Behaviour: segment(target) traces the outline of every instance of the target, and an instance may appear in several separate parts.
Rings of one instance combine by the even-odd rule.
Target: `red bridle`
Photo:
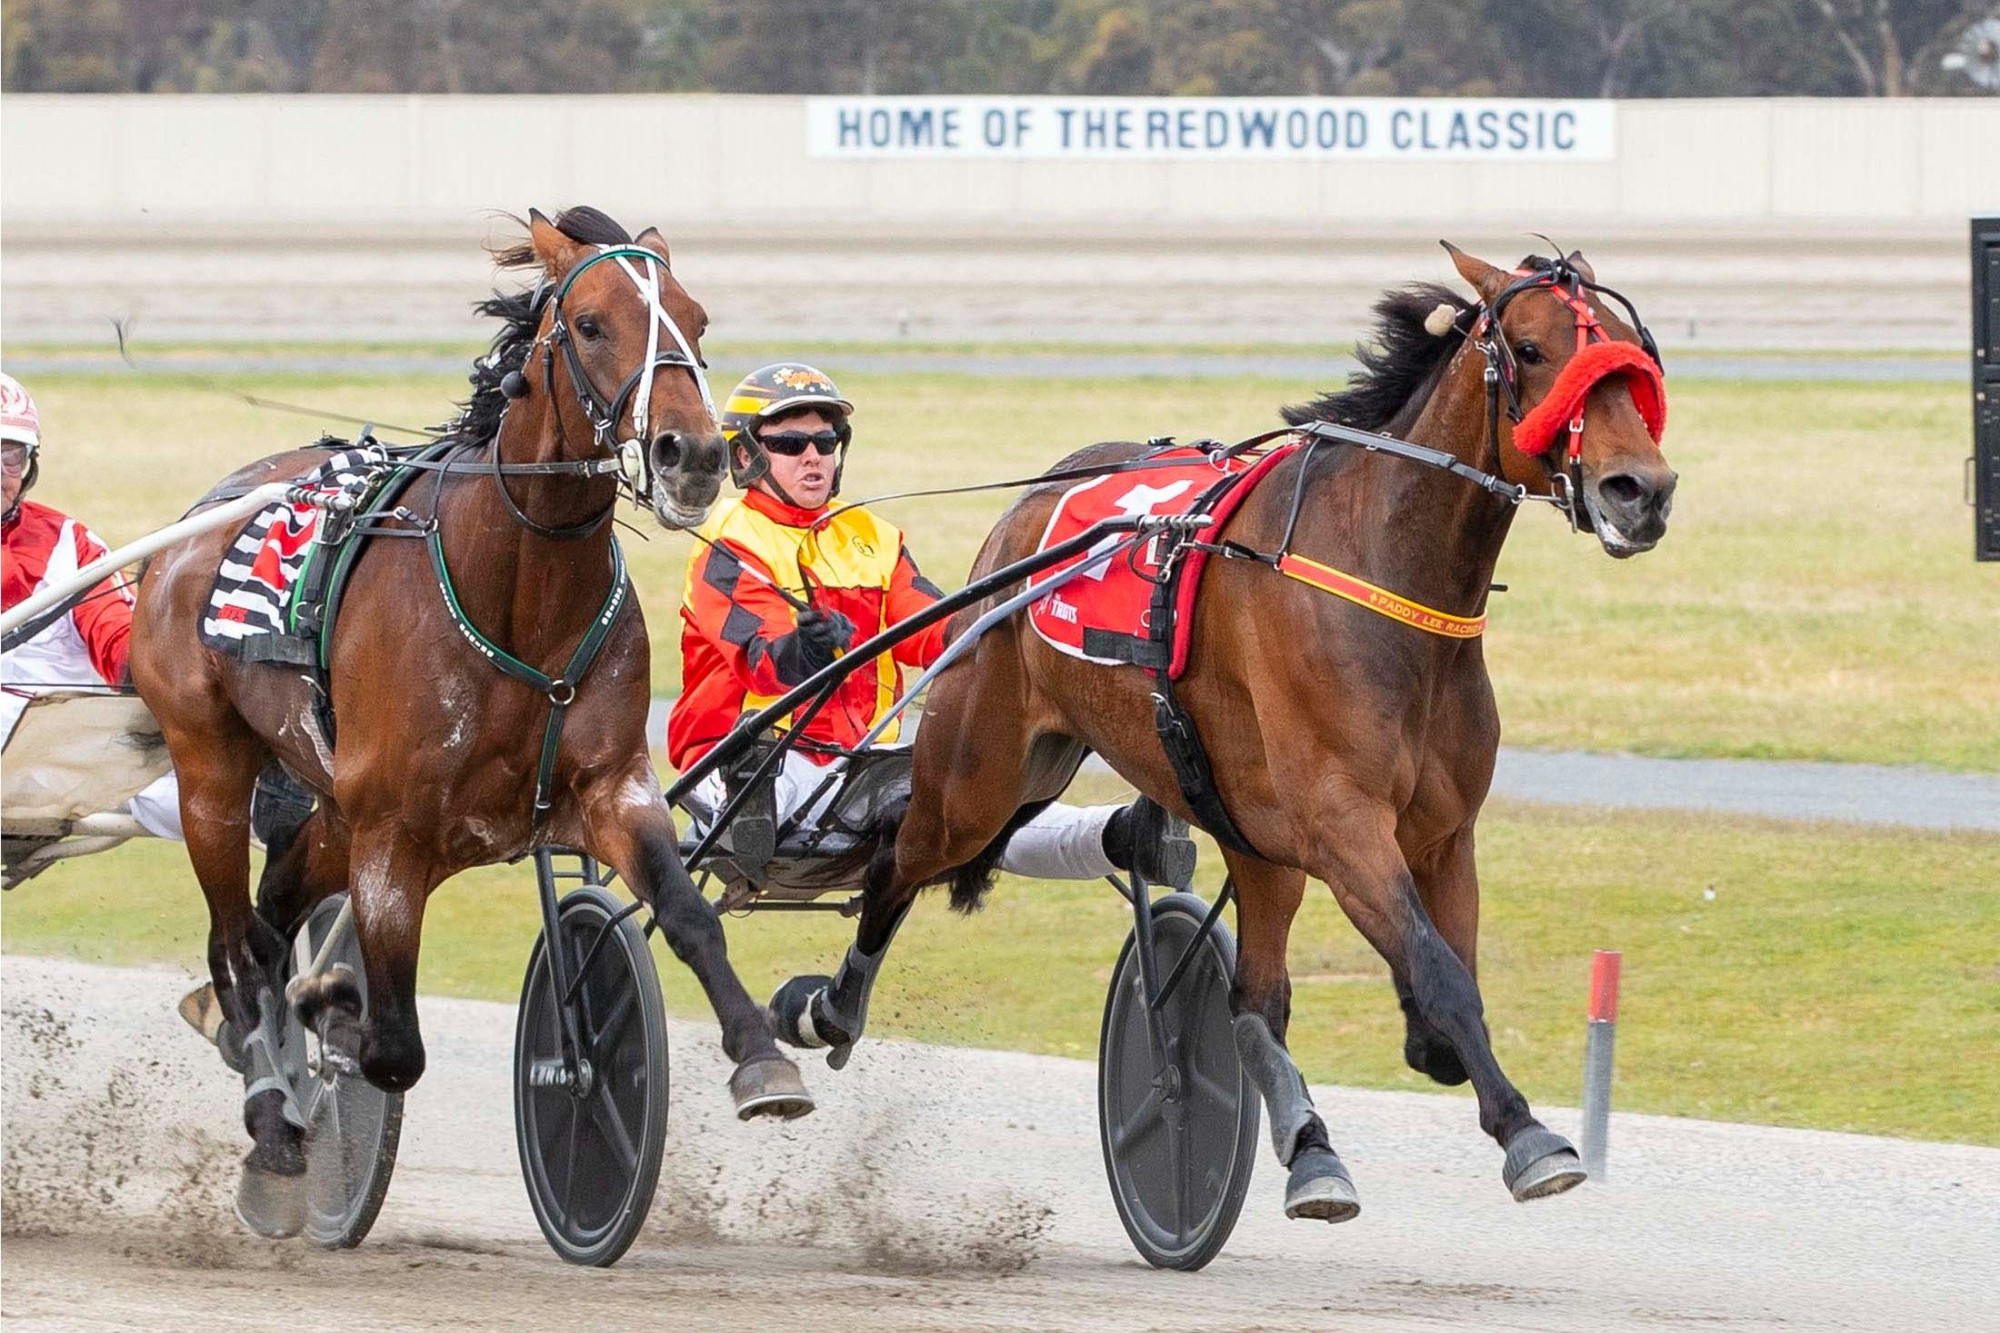
[[[1516,281],[1483,306],[1470,338],[1488,360],[1487,374],[1496,438],[1499,394],[1505,387],[1514,448],[1530,456],[1546,455],[1566,423],[1569,437],[1565,463],[1572,469],[1580,466],[1585,404],[1592,389],[1603,380],[1622,375],[1654,442],[1662,439],[1666,417],[1666,398],[1657,352],[1627,299],[1588,280],[1562,259],[1542,267],[1516,269]],[[1524,415],[1519,405],[1518,367],[1500,326],[1500,314],[1514,297],[1529,290],[1545,290],[1566,305],[1575,317],[1575,351],[1542,401]],[[1626,307],[1641,335],[1639,344],[1611,340],[1592,308],[1587,292],[1605,292]]]

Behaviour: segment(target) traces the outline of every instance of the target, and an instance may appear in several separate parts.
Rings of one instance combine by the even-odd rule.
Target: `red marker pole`
[[[1594,954],[1591,983],[1582,1114],[1581,1161],[1592,1180],[1607,1179],[1606,1152],[1611,1095],[1617,1007],[1622,955],[1617,951],[1599,950]]]

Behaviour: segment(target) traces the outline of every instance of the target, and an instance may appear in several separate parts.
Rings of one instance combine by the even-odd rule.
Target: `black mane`
[[[1421,283],[1387,292],[1372,308],[1377,317],[1372,339],[1357,346],[1356,355],[1361,368],[1345,388],[1308,402],[1280,409],[1284,421],[1295,426],[1318,420],[1372,431],[1385,428],[1432,383],[1465,338],[1473,304],[1441,284]],[[1441,336],[1431,333],[1424,324],[1441,303],[1454,309],[1453,325]]]
[[[498,387],[508,373],[521,369],[554,289],[546,280],[538,280],[532,287],[509,295],[498,291],[474,307],[477,312],[503,321],[486,355],[474,362],[470,380],[474,390],[456,418],[438,429],[445,436],[482,444],[497,432],[507,400]],[[627,244],[633,239],[623,226],[598,209],[579,205],[562,211],[552,222],[560,232],[579,243],[595,245]],[[495,263],[502,268],[539,269],[543,263],[527,239],[495,252]]]

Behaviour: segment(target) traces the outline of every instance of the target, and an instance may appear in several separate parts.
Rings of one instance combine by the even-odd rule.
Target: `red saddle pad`
[[[1165,650],[1152,638],[1152,609],[1164,552],[1164,537],[1156,537],[1122,553],[1106,554],[1125,538],[1117,534],[1041,577],[1081,566],[1082,572],[1032,603],[1028,623],[1041,638],[1064,654],[1104,665],[1138,664],[1156,670],[1169,665]],[[1064,493],[1053,511],[1038,550],[1070,538],[1108,517],[1185,514],[1205,498],[1215,520],[1197,539],[1210,542],[1250,488],[1243,480],[1261,476],[1287,449],[1260,456],[1246,455],[1217,459],[1191,446],[1148,453],[1144,468],[1083,481]],[[1176,676],[1186,659],[1185,641],[1200,560],[1192,560],[1183,573],[1182,613],[1176,617],[1171,659]]]

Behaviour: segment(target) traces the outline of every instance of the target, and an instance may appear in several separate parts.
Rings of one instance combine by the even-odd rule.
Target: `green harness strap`
[[[334,565],[329,575],[321,613],[318,659],[322,673],[330,668],[334,630],[348,581],[362,552],[374,538],[368,532],[354,532],[343,539],[332,554]],[[364,498],[363,508],[379,508],[395,504],[414,481],[424,474],[424,470],[412,467],[398,467]],[[458,446],[454,441],[441,441],[420,450],[411,461],[435,462]],[[296,602],[287,612],[291,624],[296,625]],[[303,565],[296,587],[306,587],[305,570]],[[309,550],[308,563],[320,557],[317,552]]]
[[[576,688],[596,660],[630,591],[626,562],[615,536],[611,542],[612,587],[600,612],[586,632],[560,676],[551,677],[505,651],[473,625],[460,603],[444,554],[441,534],[434,521],[423,537],[449,614],[465,639],[502,672],[547,695],[551,706],[538,768],[534,812],[537,822],[552,805],[551,789],[566,711],[575,698]],[[319,640],[319,666],[322,673],[329,669],[338,613],[349,578],[371,534],[361,532],[346,537],[331,556],[334,561],[326,589]],[[394,471],[366,498],[367,507],[392,505],[424,470],[405,466]],[[443,441],[422,450],[413,461],[435,461],[457,448],[456,442]],[[304,567],[296,587],[304,587]],[[320,555],[310,551],[308,561]]]
[[[441,534],[434,528],[426,535],[426,546],[447,607],[456,626],[469,643],[502,672],[547,695],[551,706],[538,769],[534,806],[536,821],[552,807],[551,790],[564,720],[579,684],[594,663],[627,597],[629,585],[622,548],[614,536],[611,542],[612,586],[603,607],[578,644],[560,676],[552,677],[513,656],[482,633],[471,621],[460,604],[447,564]]]

